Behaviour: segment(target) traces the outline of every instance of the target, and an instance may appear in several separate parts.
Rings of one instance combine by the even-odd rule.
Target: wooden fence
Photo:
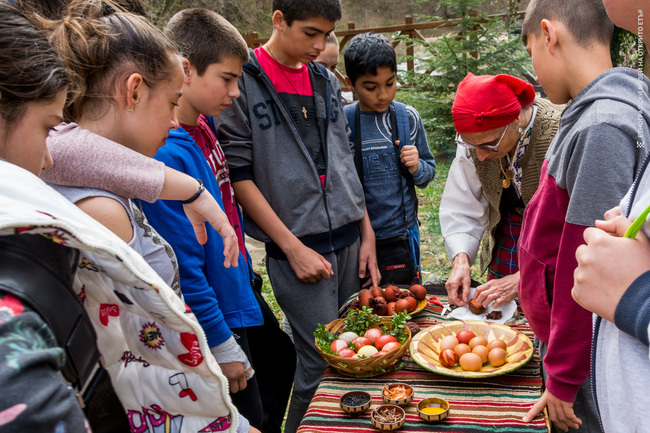
[[[370,28],[357,29],[354,22],[347,23],[347,30],[336,31],[336,35],[339,40],[339,49],[340,53],[344,51],[345,47],[351,38],[358,34],[369,32],[381,33],[399,36],[406,36],[410,39],[418,39],[426,43],[426,38],[422,35],[421,30],[428,30],[447,27],[452,28],[457,26],[461,23],[462,18],[448,20],[424,22],[419,23],[415,22],[412,16],[409,15],[404,18],[404,23],[402,24]],[[249,47],[254,48],[264,44],[269,38],[260,38],[257,32],[254,32],[243,35]],[[414,59],[414,43],[405,42],[406,46],[407,64],[407,70],[412,72],[415,68]],[[340,82],[343,91],[352,91],[346,84],[344,80],[344,76],[337,70],[335,73]],[[524,77],[534,86],[538,92],[541,88],[531,75]],[[495,14],[487,16],[490,18],[505,18],[509,19],[512,15],[504,14]],[[401,43],[402,39],[392,39],[394,48]],[[525,12],[518,12],[513,15],[521,19]],[[425,71],[429,74],[434,71]]]

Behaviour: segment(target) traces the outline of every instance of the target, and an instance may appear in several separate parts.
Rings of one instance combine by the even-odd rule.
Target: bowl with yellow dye
[[[439,398],[426,398],[419,402],[417,407],[420,418],[429,423],[436,423],[445,419],[449,414],[450,408],[449,404],[446,400]]]

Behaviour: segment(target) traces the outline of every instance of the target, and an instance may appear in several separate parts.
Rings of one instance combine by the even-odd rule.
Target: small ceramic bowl
[[[385,404],[374,409],[371,415],[371,421],[374,427],[383,431],[391,431],[399,429],[405,422],[405,410],[399,406],[390,404]],[[382,415],[385,416],[391,413],[397,416],[394,421],[386,421],[382,420]]]
[[[371,397],[369,393],[362,391],[351,391],[342,395],[339,401],[340,408],[345,412],[351,415],[359,415],[364,412],[370,407],[371,403]]]
[[[450,408],[449,404],[446,400],[439,398],[427,398],[419,402],[417,407],[420,418],[427,422],[432,423],[436,423],[441,421],[445,419],[449,414]],[[440,413],[424,413],[427,409],[435,411]]]
[[[386,384],[382,392],[382,398],[385,403],[389,404],[393,404],[401,406],[405,406],[413,400],[413,388],[407,384],[401,383],[392,383],[390,384]],[[387,396],[388,391],[398,387],[403,387],[407,395],[405,398],[392,399]]]

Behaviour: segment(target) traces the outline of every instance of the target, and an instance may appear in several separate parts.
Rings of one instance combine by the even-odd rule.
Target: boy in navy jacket
[[[381,239],[391,237],[403,233],[408,235],[410,250],[416,273],[415,277],[419,282],[420,256],[420,240],[417,216],[418,204],[414,186],[425,188],[434,177],[436,171],[435,162],[428,145],[421,119],[415,108],[394,101],[397,83],[397,65],[395,51],[386,37],[376,33],[364,33],[351,38],[344,55],[347,84],[354,89],[359,101],[344,108],[352,130],[352,139],[359,141],[361,155],[355,155],[362,163],[362,172],[358,174],[362,179],[368,213],[377,241],[377,252],[380,257]],[[410,284],[414,279],[398,281],[390,278],[390,271],[380,266],[383,282]],[[393,144],[392,138],[395,125],[399,134],[399,141]],[[395,112],[396,125],[391,124],[391,111]],[[360,124],[356,125],[357,113]],[[357,131],[361,137],[356,138]]]

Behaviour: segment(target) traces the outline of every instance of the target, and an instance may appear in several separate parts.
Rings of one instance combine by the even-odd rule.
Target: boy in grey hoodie
[[[596,228],[585,229],[584,238],[587,244],[579,247],[576,253],[577,267],[572,295],[581,306],[595,313],[594,339],[592,353],[593,387],[602,428],[606,432],[638,432],[647,430],[646,408],[650,405],[650,367],[649,352],[650,328],[650,222],[645,222],[637,236],[632,238],[624,238],[625,231],[650,203],[650,182],[649,157],[646,157],[634,183],[618,207],[604,214],[606,221],[596,221]],[[637,0],[627,0],[618,2],[603,1],[609,16],[615,24],[643,36],[644,17],[650,10],[644,10],[648,5],[647,1]],[[648,101],[648,82],[638,69],[639,97]],[[642,128],[637,131],[638,145],[647,146],[650,142],[646,129]],[[647,111],[639,112],[647,117]]]
[[[522,30],[522,35],[540,82],[552,103],[560,104],[571,101],[562,115],[557,135],[548,149],[541,173],[539,187],[526,209],[519,245],[519,262],[521,281],[518,289],[520,304],[540,344],[546,389],[543,395],[523,419],[528,421],[548,406],[551,420],[556,428],[566,431],[570,428],[593,432],[601,432],[589,381],[589,358],[592,338],[591,313],[578,305],[571,296],[576,250],[583,241],[583,232],[623,197],[647,153],[647,148],[637,146],[637,128],[650,135],[650,105],[646,96],[638,100],[639,82],[636,71],[626,68],[612,68],[609,46],[613,29],[602,3],[589,0],[532,0],[528,7]],[[647,93],[647,79],[640,90]]]
[[[314,61],[325,48],[326,39],[341,15],[340,0],[273,0],[273,34],[266,44],[250,52],[250,62],[244,65],[239,84],[241,95],[218,119],[218,134],[228,161],[235,194],[246,215],[246,234],[266,243],[268,275],[276,297],[291,325],[298,358],[293,391],[285,432],[295,432],[307,408],[326,366],[315,347],[313,333],[319,323],[326,324],[337,318],[339,306],[359,289],[359,278],[370,275],[373,284],[379,284],[379,273],[376,266],[374,234],[366,213],[363,190],[356,173],[338,82],[331,72]]]

